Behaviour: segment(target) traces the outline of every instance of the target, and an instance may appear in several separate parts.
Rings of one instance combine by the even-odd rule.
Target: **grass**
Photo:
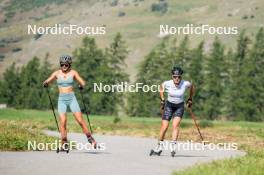
[[[97,133],[104,134],[133,135],[138,136],[147,136],[156,137],[160,123],[160,118],[130,117],[125,116],[121,117],[109,116],[91,115],[90,118],[92,125],[93,130]],[[232,121],[215,121],[201,120],[200,125],[205,138],[211,142],[216,142],[224,140],[231,141],[236,141],[241,140],[240,137],[245,136],[248,138],[245,140],[251,140],[253,144],[263,140],[264,138],[264,132],[263,123],[248,122],[242,121],[230,122]],[[40,130],[47,129],[56,130],[56,127],[53,116],[52,111],[24,110],[9,109],[0,110],[0,121],[13,121],[22,123],[26,123]],[[180,139],[184,140],[189,139],[197,140],[198,135],[191,119],[185,117],[181,124],[181,130]],[[80,128],[71,113],[68,116],[68,127],[69,131],[76,132],[81,132],[81,128]],[[167,136],[168,140],[170,136],[170,129]],[[82,117],[86,119],[86,115]],[[130,133],[132,128],[133,133]]]
[[[200,174],[207,175],[205,174],[222,175],[226,174],[231,175],[246,175],[251,174],[258,175],[262,175],[264,171],[264,151],[262,150],[248,150],[246,156],[241,157],[222,160],[213,161],[213,162],[206,164],[200,164],[182,171],[172,173],[174,174],[172,175],[195,175]]]
[[[264,170],[263,163],[264,165],[264,153],[263,149],[264,145],[264,132],[263,123],[240,121],[233,122],[231,121],[214,121],[200,120],[201,130],[205,140],[214,143],[224,142],[227,143],[237,143],[239,148],[246,151],[247,155],[243,157],[222,160],[218,160],[205,164],[198,164],[193,167],[187,169],[179,172],[174,172],[174,175],[190,174],[215,174],[219,175],[228,174],[246,174],[261,174]],[[23,110],[9,109],[0,110],[0,150],[24,150],[26,141],[35,139],[47,142],[55,138],[50,138],[41,134],[41,130],[45,129],[56,130],[54,119],[51,111]],[[94,132],[98,134],[119,135],[124,135],[144,137],[157,137],[160,125],[160,118],[128,117],[102,116],[95,115],[91,115],[90,118]],[[199,141],[199,136],[193,124],[192,120],[185,117],[181,124],[181,127],[179,140],[188,140]],[[68,117],[68,131],[73,132],[81,132],[81,129],[70,114]],[[166,139],[170,139],[171,135],[171,127],[167,133]]]
[[[264,170],[264,152],[263,148],[264,144],[264,132],[263,123],[247,122],[242,121],[238,122],[214,122],[214,127],[207,130],[208,133],[206,133],[207,140],[211,140],[213,142],[221,142],[221,141],[238,143],[239,148],[247,152],[246,156],[241,157],[221,160],[217,160],[210,163],[206,163],[198,164],[190,168],[178,172],[174,172],[173,175],[194,175],[198,174],[209,175],[223,175],[227,174],[232,175],[246,175],[250,174],[259,175],[263,174]]]
[[[28,125],[28,123],[21,123],[13,121],[6,121],[0,120],[0,150],[3,151],[27,151],[28,141],[35,141],[38,143],[43,143],[54,142],[55,138],[51,137],[49,137],[43,134],[33,125]]]

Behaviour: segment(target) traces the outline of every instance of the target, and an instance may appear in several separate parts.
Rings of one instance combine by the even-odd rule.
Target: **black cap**
[[[174,66],[171,71],[172,76],[173,75],[180,76],[183,74],[183,70],[179,67],[178,66]]]

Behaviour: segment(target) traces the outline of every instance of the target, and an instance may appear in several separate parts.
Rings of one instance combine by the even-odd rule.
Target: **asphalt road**
[[[183,147],[178,150],[175,157],[171,157],[169,151],[164,151],[161,156],[149,156],[150,149],[156,145],[157,141],[154,139],[123,136],[116,136],[94,135],[97,141],[105,144],[105,150],[73,150],[68,154],[64,152],[56,153],[53,151],[40,151],[18,152],[0,152],[0,175],[36,175],[48,175],[53,174],[60,175],[70,175],[74,174],[81,175],[85,174],[98,175],[168,175],[175,171],[180,170],[198,163],[237,156],[243,156],[245,153],[241,151],[219,150],[211,150],[207,149],[200,151],[191,150],[187,151],[183,149]],[[75,133],[68,134],[68,139],[82,143],[86,143],[86,138],[83,134]],[[45,131],[47,135],[58,136],[58,133],[49,131]]]

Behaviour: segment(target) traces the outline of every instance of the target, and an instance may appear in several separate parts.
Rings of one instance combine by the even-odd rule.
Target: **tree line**
[[[119,82],[123,82],[128,81],[128,74],[124,72],[125,66],[124,61],[128,53],[126,45],[120,33],[118,33],[109,47],[102,49],[98,48],[93,38],[85,37],[80,48],[75,49],[73,53],[73,69],[77,70],[87,83],[87,85],[84,90],[84,101],[89,107],[88,111],[94,114],[103,114],[116,115],[119,109],[123,107],[124,101],[123,94],[111,92],[102,92],[93,93],[93,83],[116,84]],[[18,68],[14,62],[3,74],[3,78],[0,82],[0,103],[5,103],[10,107],[29,109],[50,109],[50,104],[46,90],[42,86],[42,82],[56,69],[51,69],[51,65],[48,61],[48,54],[42,64],[39,58],[35,57],[24,66],[22,68]],[[56,105],[58,91],[55,83],[49,87],[53,103]],[[83,108],[80,95],[78,92],[78,85],[75,83],[75,93],[79,101],[80,106]],[[59,58],[58,61],[58,65],[57,69],[59,69]]]
[[[174,38],[166,37],[156,46],[152,49],[139,66],[136,82],[144,83],[148,85],[161,84],[163,81],[171,79],[170,70],[175,65],[181,66],[184,71],[183,79],[190,80],[195,86],[196,92],[193,101],[193,107],[196,114],[207,119],[220,119],[224,118],[234,120],[263,121],[264,85],[264,32],[262,27],[257,33],[254,38],[250,38],[245,31],[241,32],[237,40],[236,49],[229,49],[216,37],[209,52],[204,52],[204,41],[194,48],[190,48],[190,42],[187,35],[183,40],[179,42]],[[88,83],[84,91],[84,99],[89,107],[89,111],[95,114],[105,114],[116,115],[121,109],[131,116],[140,116],[145,117],[156,116],[160,116],[159,105],[159,93],[147,92],[140,91],[136,93],[93,92],[93,83],[116,84],[129,81],[129,77],[125,70],[126,66],[124,62],[128,54],[128,50],[125,42],[120,34],[117,34],[109,47],[103,49],[99,48],[93,38],[85,37],[81,47],[76,49],[73,53],[73,66]],[[47,55],[42,64],[39,58],[35,57],[19,70],[14,63],[6,70],[0,83],[0,103],[6,103],[10,106],[18,108],[49,109],[49,102],[46,92],[42,87],[42,83],[53,70]],[[55,105],[58,92],[55,84],[49,88]],[[79,93],[76,92],[77,98],[81,99]]]
[[[210,119],[222,119],[237,120],[260,121],[264,120],[263,110],[264,102],[264,32],[262,27],[257,33],[254,40],[247,36],[245,31],[240,32],[237,42],[236,49],[227,49],[221,41],[216,37],[209,52],[205,54],[204,47],[204,42],[202,42],[195,48],[190,48],[188,35],[178,44],[176,39],[166,38],[153,49],[146,57],[140,66],[136,81],[146,84],[161,84],[163,81],[171,79],[170,71],[173,65],[181,66],[184,70],[183,79],[189,80],[194,84],[196,91],[193,101],[193,106],[195,113],[203,118]],[[155,116],[160,115],[159,106],[159,93],[146,93],[140,92],[129,95],[127,111],[131,116]]]

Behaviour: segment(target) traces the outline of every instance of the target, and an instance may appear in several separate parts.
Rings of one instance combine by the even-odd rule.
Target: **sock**
[[[62,144],[67,143],[67,138],[65,137],[63,138],[62,139]]]
[[[163,146],[164,146],[164,141],[162,139],[161,142],[160,140],[154,150],[156,152],[157,152],[161,151]]]
[[[177,142],[176,140],[172,141],[171,140],[170,147],[171,151],[175,151],[176,150],[176,146]]]
[[[91,133],[89,131],[86,135],[87,138],[91,137]]]

